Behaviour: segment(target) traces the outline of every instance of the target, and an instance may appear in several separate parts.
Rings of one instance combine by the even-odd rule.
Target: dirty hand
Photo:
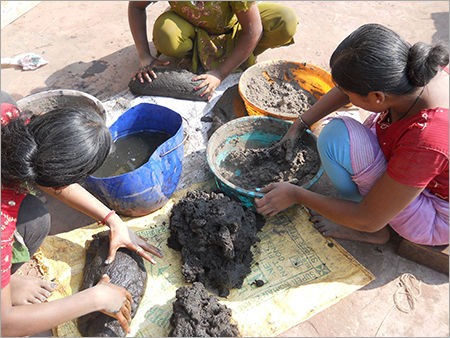
[[[148,82],[152,82],[152,78],[154,79],[158,78],[156,74],[153,70],[154,67],[159,65],[166,66],[169,64],[169,61],[164,62],[160,61],[157,59],[153,58],[151,62],[146,65],[141,67],[133,77],[132,80],[135,81],[137,77],[141,83],[144,83],[146,79]]]
[[[204,74],[198,76],[192,79],[192,81],[196,81],[203,80],[203,82],[194,90],[199,90],[203,88],[205,88],[206,89],[202,92],[201,96],[207,95],[207,99],[209,100],[211,99],[213,94],[216,89],[220,84],[222,80],[222,77],[219,70],[211,70]]]
[[[277,183],[272,183],[265,187],[259,191],[266,194],[260,199],[255,197],[255,206],[258,213],[265,215],[273,216],[291,206],[297,202],[296,197],[296,189],[299,188],[290,183],[285,182],[281,182]]]
[[[156,261],[152,259],[150,253],[160,258],[164,257],[163,256],[159,249],[154,246],[150,244],[143,238],[137,235],[131,230],[122,222],[120,225],[111,225],[110,242],[108,257],[104,264],[109,264],[113,262],[115,258],[116,252],[119,248],[123,247],[135,252],[145,259],[149,261],[153,264],[156,264]]]
[[[277,144],[276,146],[284,146],[286,151],[285,156],[286,161],[292,161],[295,156],[295,148],[303,134],[306,130],[306,127],[302,124],[297,125],[294,123],[289,129],[281,140]]]
[[[131,304],[133,301],[129,292],[124,288],[110,283],[110,279],[108,275],[104,274],[100,280],[94,288],[96,288],[97,292],[96,294],[101,305],[102,310],[99,310],[103,313],[118,320],[126,334],[130,332],[129,324],[131,321]]]

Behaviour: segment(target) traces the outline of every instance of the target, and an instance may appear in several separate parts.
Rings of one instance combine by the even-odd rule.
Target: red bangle
[[[101,225],[106,225],[106,221],[113,215],[116,213],[115,210],[113,210],[109,212],[102,221],[98,221],[98,224]]]

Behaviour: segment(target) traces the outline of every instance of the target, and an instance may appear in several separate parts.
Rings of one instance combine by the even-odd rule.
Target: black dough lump
[[[170,236],[168,240],[168,246],[181,252],[183,264],[181,273],[187,283],[202,282],[208,289],[212,289],[222,297],[227,297],[231,288],[241,288],[245,278],[251,271],[251,264],[253,257],[251,246],[255,243],[260,241],[256,233],[261,230],[265,221],[263,217],[243,207],[240,203],[221,193],[198,191],[190,191],[172,207],[170,219]]]
[[[168,337],[235,337],[239,336],[239,331],[236,325],[231,322],[231,317],[232,311],[224,305],[219,303],[217,297],[208,294],[203,284],[195,281],[192,286],[180,287],[176,292],[176,299],[173,305],[173,313],[170,319],[172,327]]]
[[[164,67],[155,67],[154,71],[157,76],[158,77],[150,82],[146,80],[142,84],[137,77],[133,82],[132,78],[129,83],[129,90],[135,95],[172,97],[178,99],[182,99],[194,101],[207,101],[207,95],[203,96],[199,96],[203,93],[204,89],[194,90],[203,80],[195,81],[191,79],[198,75],[183,69],[180,69]]]
[[[114,261],[108,265],[104,263],[108,255],[109,245],[109,230],[95,235],[87,250],[83,281],[80,291],[96,285],[104,273],[110,277],[110,283],[126,288],[131,295],[133,299],[131,306],[131,316],[133,319],[145,291],[147,279],[147,273],[145,268],[143,259],[136,253],[124,248],[118,250]],[[125,333],[117,320],[100,312],[93,312],[78,318],[77,323],[78,329],[83,336],[94,337],[116,337],[125,336]]]

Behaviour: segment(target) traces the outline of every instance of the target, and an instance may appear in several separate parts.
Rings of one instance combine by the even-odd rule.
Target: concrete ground
[[[49,64],[37,70],[28,72],[15,68],[1,67],[1,89],[8,92],[17,100],[30,94],[50,89],[67,88],[82,90],[104,101],[126,90],[130,78],[138,66],[138,59],[127,23],[127,1],[43,1],[1,30],[1,58],[10,57],[27,52],[33,52],[45,58]],[[282,336],[421,336],[449,336],[449,299],[448,276],[398,256],[395,252],[397,242],[393,240],[384,245],[375,245],[339,240],[341,245],[377,277],[373,282],[308,320],[286,331]],[[328,59],[337,44],[351,32],[361,25],[367,23],[379,23],[389,27],[411,42],[422,41],[428,43],[449,42],[449,5],[447,1],[287,1],[282,3],[294,9],[300,21],[294,45],[267,51],[258,57],[258,61],[281,59],[312,63],[328,70]],[[74,227],[90,224],[93,220],[69,209],[48,197],[47,205],[52,215],[52,233],[62,232]],[[408,314],[398,310],[393,300],[397,291],[403,291],[399,286],[399,277],[405,273],[411,273],[420,283],[421,294],[414,301],[414,308]],[[167,6],[167,2],[158,2],[147,10],[150,24]],[[325,176],[313,190],[334,193]]]

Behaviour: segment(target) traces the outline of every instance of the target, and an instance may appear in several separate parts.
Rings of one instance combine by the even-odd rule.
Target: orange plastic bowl
[[[274,109],[270,110],[265,110],[259,107],[248,99],[248,86],[254,77],[260,77],[264,78],[268,81],[272,81],[266,70],[276,67],[280,68],[280,74],[283,74],[284,80],[288,82],[295,81],[304,89],[313,95],[317,100],[334,87],[331,74],[319,67],[308,63],[302,63],[280,60],[272,60],[256,64],[247,69],[241,76],[238,87],[240,95],[244,102],[247,111],[249,115],[264,115],[286,120],[294,120],[298,118],[298,114],[281,112]]]

